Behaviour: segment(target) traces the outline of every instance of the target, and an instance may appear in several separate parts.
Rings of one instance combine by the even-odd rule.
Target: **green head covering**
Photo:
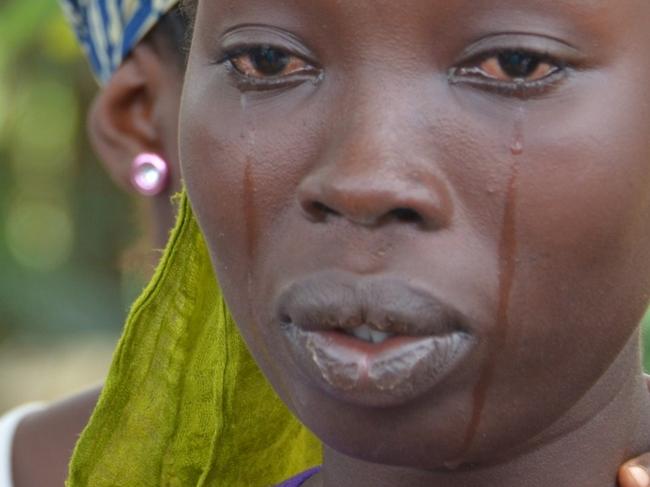
[[[162,487],[201,487],[205,486],[252,487],[273,485],[321,462],[320,444],[290,413],[272,390],[252,359],[228,311],[215,278],[205,244],[184,192],[176,227],[154,278],[132,309],[98,405],[75,450],[67,487]]]

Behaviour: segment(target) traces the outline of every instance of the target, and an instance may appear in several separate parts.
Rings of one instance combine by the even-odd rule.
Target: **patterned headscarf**
[[[101,83],[106,83],[135,45],[147,34],[160,18],[179,2],[179,0],[59,0],[64,11],[86,53],[94,73]]]

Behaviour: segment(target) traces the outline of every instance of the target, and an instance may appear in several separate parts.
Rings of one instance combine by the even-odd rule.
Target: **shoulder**
[[[97,401],[101,388],[97,387],[47,406],[36,409],[21,417],[15,428],[15,434],[9,448],[13,450],[12,459],[13,487],[46,487],[63,485],[67,475],[68,464],[78,438],[89,419]],[[0,482],[0,487],[4,487]]]
[[[0,418],[0,487],[13,487],[12,470],[12,453],[14,440],[18,426],[24,418],[43,409],[45,406],[39,403],[31,403],[19,407],[10,411]]]

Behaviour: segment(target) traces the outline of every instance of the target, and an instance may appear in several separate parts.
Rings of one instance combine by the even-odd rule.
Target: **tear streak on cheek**
[[[473,399],[472,412],[458,460],[449,463],[462,463],[469,452],[476,437],[479,429],[483,412],[486,406],[488,392],[493,380],[499,356],[505,346],[511,326],[509,315],[509,310],[516,269],[517,239],[517,229],[516,214],[518,202],[518,184],[521,160],[520,156],[524,153],[523,122],[521,112],[515,122],[513,141],[510,148],[512,155],[514,159],[506,191],[503,216],[498,251],[498,277],[499,281],[497,310],[495,320],[494,336],[489,345],[488,356],[481,375],[473,391]]]
[[[270,368],[271,374],[276,380],[276,385],[286,400],[292,400],[289,390],[283,380],[284,375],[280,369],[275,363],[265,343],[264,335],[260,329],[261,323],[255,311],[255,305],[258,301],[254,293],[255,287],[253,270],[258,248],[259,232],[256,203],[256,191],[255,178],[252,168],[251,160],[247,159],[244,168],[242,186],[242,207],[244,218],[244,225],[246,253],[246,286],[249,323],[245,324],[248,329],[252,348],[260,353],[264,365]],[[276,325],[272,322],[271,326]]]

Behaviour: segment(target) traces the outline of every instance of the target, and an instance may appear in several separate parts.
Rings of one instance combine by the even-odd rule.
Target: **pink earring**
[[[159,156],[152,153],[142,153],[133,160],[131,171],[131,182],[134,188],[141,194],[147,196],[154,196],[159,194],[167,188],[169,181],[169,168],[168,163]]]

